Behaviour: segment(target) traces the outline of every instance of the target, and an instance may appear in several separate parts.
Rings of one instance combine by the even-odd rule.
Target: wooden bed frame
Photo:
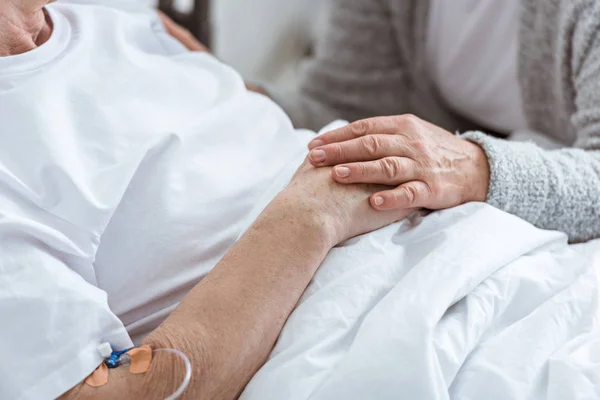
[[[159,8],[173,19],[173,20],[187,29],[206,46],[210,48],[211,42],[210,11],[210,0],[193,0],[193,7],[191,13],[182,13],[175,9],[175,0],[159,0]]]

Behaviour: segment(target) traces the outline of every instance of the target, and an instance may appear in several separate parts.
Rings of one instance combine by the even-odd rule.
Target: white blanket
[[[598,280],[591,256],[597,255],[596,269],[600,269],[600,243],[568,247],[566,237],[559,233],[542,231],[519,219],[483,204],[471,204],[423,217],[419,216],[353,240],[331,252],[288,321],[269,360],[249,384],[241,398],[246,400],[299,399],[600,399],[600,334],[598,328]]]

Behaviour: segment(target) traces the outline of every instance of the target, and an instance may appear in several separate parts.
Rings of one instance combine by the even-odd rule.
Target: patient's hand
[[[288,214],[300,218],[306,218],[317,222],[325,231],[325,237],[329,239],[328,246],[332,247],[350,238],[375,230],[403,219],[416,210],[412,209],[391,210],[383,212],[374,210],[369,204],[369,198],[375,193],[388,187],[380,185],[359,184],[351,185],[344,185],[334,181],[332,177],[331,168],[315,168],[307,160],[299,169],[288,186],[273,202],[282,205]]]
[[[209,52],[208,48],[199,41],[193,36],[191,32],[174,22],[174,21],[161,11],[157,11],[168,33],[176,39],[185,46],[188,50],[192,51],[203,52]]]

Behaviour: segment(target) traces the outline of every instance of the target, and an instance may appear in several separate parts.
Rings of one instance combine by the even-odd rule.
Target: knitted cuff
[[[490,205],[522,218],[535,225],[540,218],[548,200],[550,184],[543,150],[533,143],[529,142],[510,142],[488,136],[480,132],[473,131],[458,135],[463,138],[481,146],[487,155],[490,168],[490,184],[487,201]]]

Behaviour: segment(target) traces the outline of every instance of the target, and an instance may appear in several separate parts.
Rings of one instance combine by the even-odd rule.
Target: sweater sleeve
[[[581,242],[600,237],[600,151],[577,149],[546,151],[531,143],[509,142],[487,136],[479,132],[467,132],[463,137],[481,145],[487,154],[490,166],[491,178],[487,202],[493,206],[520,217],[543,229],[558,230],[567,233],[571,242]]]
[[[463,137],[481,145],[487,154],[490,163],[491,181],[487,201],[492,205],[522,218],[541,228],[566,232],[572,242],[579,242],[600,238],[600,3],[590,0],[587,7],[582,7],[571,34],[572,49],[570,64],[571,75],[569,85],[574,88],[575,100],[575,109],[570,119],[576,130],[578,138],[574,148],[549,151],[543,150],[532,143],[522,143],[508,142],[492,138],[478,132],[467,132]]]
[[[395,32],[389,11],[381,0],[333,0],[326,33],[317,45],[315,57],[308,64],[301,74],[299,88],[293,92],[278,92],[273,88],[267,87],[267,92],[288,114],[297,128],[308,128],[315,130],[336,119],[342,119],[350,121],[373,116],[397,114],[407,112],[407,102],[405,98],[406,75],[402,66],[407,65],[401,54],[401,50],[395,40]]]

